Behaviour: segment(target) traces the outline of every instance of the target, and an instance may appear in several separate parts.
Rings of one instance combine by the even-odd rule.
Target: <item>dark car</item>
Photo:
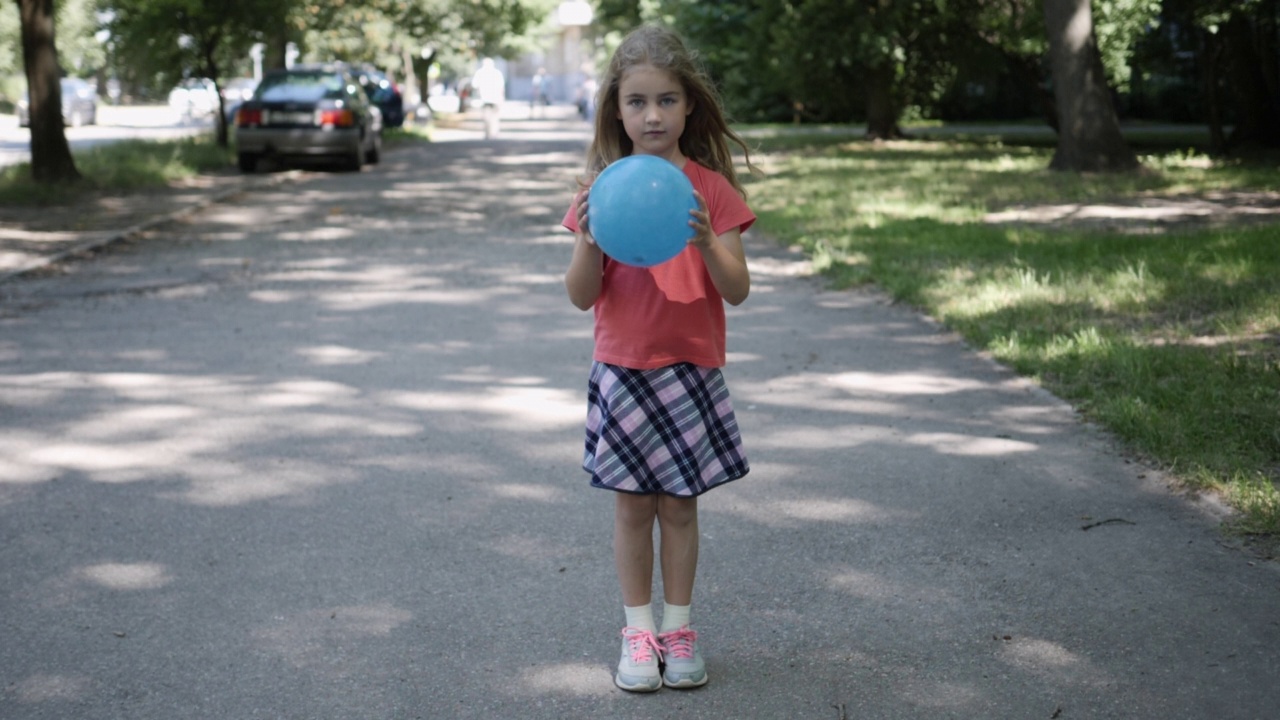
[[[85,81],[77,78],[62,78],[60,81],[62,114],[65,125],[76,127],[87,124],[96,124],[96,116],[98,101],[98,96],[94,86]],[[16,113],[19,125],[25,127],[30,125],[29,97],[25,92],[17,105]]]
[[[405,120],[405,113],[403,97],[399,87],[390,81],[386,75],[372,66],[352,66],[352,72],[358,78],[361,85],[372,102],[377,105],[382,113],[385,127],[401,127]]]
[[[296,66],[291,69],[271,71],[264,76],[251,98],[242,104],[236,114],[236,138],[239,166],[243,172],[253,172],[263,156],[337,161],[349,169],[358,171],[365,163],[377,163],[380,159],[382,122],[381,112],[369,100],[355,76],[344,65]]]

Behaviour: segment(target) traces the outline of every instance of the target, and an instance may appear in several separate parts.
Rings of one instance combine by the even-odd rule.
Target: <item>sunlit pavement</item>
[[[592,124],[580,116],[575,106],[567,105],[544,106],[532,109],[526,102],[512,101],[503,105],[500,113],[499,132],[490,141],[523,140],[579,140],[589,142]],[[448,116],[447,121],[439,123],[431,130],[432,141],[440,142],[485,140],[482,116],[478,109],[472,108],[460,115]]]
[[[202,175],[161,191],[95,200],[69,208],[58,217],[49,217],[46,212],[0,207],[0,284],[21,273],[39,269],[69,253],[77,253],[134,233],[138,229],[206,205],[239,189],[292,180],[277,171],[243,177],[228,168],[228,172]],[[159,139],[212,131],[211,122],[181,118],[165,107],[107,107],[99,126],[66,129],[72,143],[109,142],[133,137]],[[571,140],[587,142],[591,125],[577,116],[576,108],[562,105],[542,107],[531,113],[526,103],[510,103],[504,108],[501,134],[485,142]],[[484,140],[480,114],[473,112],[451,115],[437,124],[424,120],[417,126],[431,129],[431,142],[444,143]],[[14,116],[7,116],[12,130],[21,132],[23,143],[28,143],[26,128],[18,129]],[[5,116],[0,116],[0,132],[2,136]]]
[[[1219,506],[1183,498],[1058,400],[997,366],[917,314],[870,291],[830,292],[798,256],[750,232],[753,291],[746,304],[730,310],[730,381],[753,472],[701,500],[701,566],[693,614],[712,682],[702,690],[631,697],[611,684],[622,618],[610,550],[612,496],[589,488],[579,465],[591,318],[568,305],[561,280],[572,242],[559,224],[583,161],[584,127],[572,116],[553,121],[504,120],[501,137],[404,146],[362,173],[314,173],[219,205],[94,256],[0,286],[0,718],[50,718],[985,718],[1265,718],[1280,702],[1279,571],[1218,531]]]

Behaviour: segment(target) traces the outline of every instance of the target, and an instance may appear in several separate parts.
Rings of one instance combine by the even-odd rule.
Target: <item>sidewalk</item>
[[[216,175],[202,175],[169,187],[123,195],[92,194],[75,207],[44,207],[0,206],[0,283],[22,274],[42,269],[62,260],[132,236],[276,180],[270,177],[246,177],[230,171]]]
[[[299,178],[302,172],[290,170],[247,176],[229,167],[225,172],[203,175],[163,188],[121,195],[93,194],[73,208],[49,208],[0,205],[0,283],[20,275],[45,268],[68,257],[86,253],[246,193]],[[506,137],[528,140],[552,140],[581,137],[589,126],[579,118],[573,106],[557,105],[538,108],[532,119],[527,103],[512,101],[502,109]],[[482,125],[473,111],[432,129],[432,142],[475,141],[483,137]],[[151,114],[121,114],[121,120],[135,124],[156,123]]]

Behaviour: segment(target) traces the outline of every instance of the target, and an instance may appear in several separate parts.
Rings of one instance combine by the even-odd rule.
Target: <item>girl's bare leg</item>
[[[672,605],[687,606],[691,603],[698,559],[699,537],[697,510],[697,498],[680,498],[661,494],[657,500],[657,514],[660,530],[660,556],[665,601]]]
[[[624,605],[635,607],[650,604],[654,561],[653,528],[659,505],[658,497],[651,495],[638,495],[616,492],[614,546],[615,562],[623,597]]]

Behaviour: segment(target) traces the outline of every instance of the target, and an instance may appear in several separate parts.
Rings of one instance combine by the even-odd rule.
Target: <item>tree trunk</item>
[[[1216,155],[1224,153],[1226,149],[1226,144],[1222,113],[1222,104],[1219,86],[1219,72],[1222,50],[1218,35],[1202,29],[1199,33],[1202,39],[1201,48],[1201,73],[1206,109],[1206,120],[1208,125],[1210,138],[1209,144],[1210,152]]]
[[[899,109],[894,93],[893,82],[893,66],[889,62],[867,70],[867,138],[877,140],[895,139],[903,137],[898,121]]]
[[[216,51],[222,39],[221,33],[214,33],[202,50],[204,69],[205,75],[213,80],[217,97],[215,124],[217,146],[223,148],[229,147],[230,141],[228,126],[226,120],[225,98],[223,96],[221,83],[218,79],[222,73],[216,58]]]
[[[217,147],[228,148],[230,144],[230,137],[226,107],[226,101],[223,95],[221,83],[216,80],[214,82],[218,97],[215,121],[215,134]]]
[[[17,0],[20,12],[23,60],[29,90],[31,166],[32,178],[38,182],[47,183],[68,182],[80,179],[80,174],[75,166],[64,131],[60,85],[60,73],[56,50],[53,0]]]
[[[1059,115],[1058,145],[1050,165],[1050,169],[1077,171],[1127,171],[1139,167],[1137,158],[1122,136],[1094,35],[1090,0],[1044,0],[1045,20],[1048,33],[1055,98]]]
[[[266,45],[263,65],[264,70],[281,69],[286,68],[286,54],[289,35],[287,28],[282,23],[271,28],[266,31]]]

